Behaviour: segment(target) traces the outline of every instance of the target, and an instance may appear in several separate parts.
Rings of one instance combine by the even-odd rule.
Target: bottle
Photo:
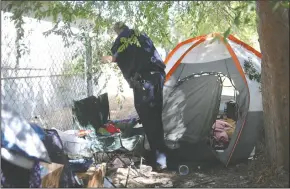
[[[189,172],[189,167],[185,165],[179,165],[178,169],[179,173],[179,174],[184,176],[188,174]]]
[[[142,174],[150,173],[152,171],[152,167],[151,166],[147,166],[142,164],[142,160],[145,158],[141,157],[140,166],[139,165],[140,172],[144,173]]]

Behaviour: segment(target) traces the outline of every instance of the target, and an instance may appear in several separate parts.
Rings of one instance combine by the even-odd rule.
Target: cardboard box
[[[62,173],[64,165],[55,163],[50,163],[52,164],[41,162],[40,165],[41,166],[42,188],[58,188],[59,186],[60,177]]]
[[[103,163],[96,167],[93,167],[89,168],[87,172],[83,173],[76,173],[77,177],[83,180],[87,180],[86,185],[87,188],[103,188],[104,186],[104,179],[106,172],[106,165],[107,164]]]

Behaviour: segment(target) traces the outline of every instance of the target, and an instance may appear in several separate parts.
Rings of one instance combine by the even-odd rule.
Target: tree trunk
[[[262,55],[262,61],[261,65],[262,69],[261,78],[263,102],[265,135],[266,137],[266,143],[269,159],[272,165],[277,168],[283,167],[289,171],[289,9],[280,7],[273,12],[273,6],[271,1],[256,1],[257,8],[259,41]]]

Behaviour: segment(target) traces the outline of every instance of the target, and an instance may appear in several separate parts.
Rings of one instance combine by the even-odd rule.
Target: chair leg
[[[103,162],[104,160],[104,154],[106,153],[102,153],[101,161]]]
[[[129,167],[128,166],[124,161],[125,160],[122,160],[119,156],[115,157],[117,158],[123,163],[125,168]],[[131,162],[130,161],[130,163],[131,163]]]
[[[130,156],[128,157],[130,160],[130,164],[131,168],[135,170],[137,174],[135,175],[138,177],[144,177],[149,178],[149,177],[143,174],[139,171],[138,171],[137,167],[136,167],[134,162],[132,158]]]
[[[126,181],[125,188],[127,188],[127,186],[130,174],[131,166],[131,164],[128,169],[128,172]]]
[[[137,176],[149,178],[149,177],[145,175],[139,171],[138,170],[133,161],[131,157],[129,155],[130,162],[133,162],[132,168],[136,171],[138,175]],[[133,150],[132,155],[132,157],[134,157],[134,153],[135,154]],[[140,164],[141,166],[142,158],[141,160]],[[141,167],[140,165],[140,169],[141,171]]]
[[[110,159],[106,162],[108,163],[116,159],[118,159],[123,163],[124,167],[124,168],[128,168],[128,172],[126,180],[125,187],[127,187],[130,176],[131,169],[132,169],[136,170],[134,171],[136,175],[134,178],[137,176],[138,177],[142,176],[147,178],[149,177],[145,175],[140,172],[134,164],[133,158],[131,157],[134,157],[134,151],[132,151],[128,153],[124,153],[128,155],[127,157],[129,158],[130,162],[130,164],[129,165],[124,162],[120,156],[116,153],[111,153],[114,155],[110,156],[109,153],[106,153],[109,158]],[[114,184],[113,186],[115,187]]]
[[[110,184],[113,184],[111,185],[115,188],[117,188],[115,184],[108,179],[106,175],[105,178]]]
[[[117,158],[117,154],[114,154],[110,157],[109,153],[107,153],[108,158],[109,157],[107,161],[107,163],[108,163],[116,159]]]
[[[96,154],[93,154],[94,163],[96,164],[97,160],[96,159]]]
[[[96,152],[95,154],[94,152],[93,157],[96,165],[98,162],[103,162],[104,160],[104,153],[102,153],[102,157],[98,157]]]

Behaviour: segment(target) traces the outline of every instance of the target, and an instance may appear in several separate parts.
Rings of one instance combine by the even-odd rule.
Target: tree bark
[[[261,65],[262,69],[261,77],[262,93],[263,100],[264,122],[266,142],[270,163],[276,168],[282,167],[289,171],[289,9],[280,7],[273,12],[273,4],[269,1],[257,1],[256,4],[258,20],[258,28],[259,40],[262,56],[262,61]]]

